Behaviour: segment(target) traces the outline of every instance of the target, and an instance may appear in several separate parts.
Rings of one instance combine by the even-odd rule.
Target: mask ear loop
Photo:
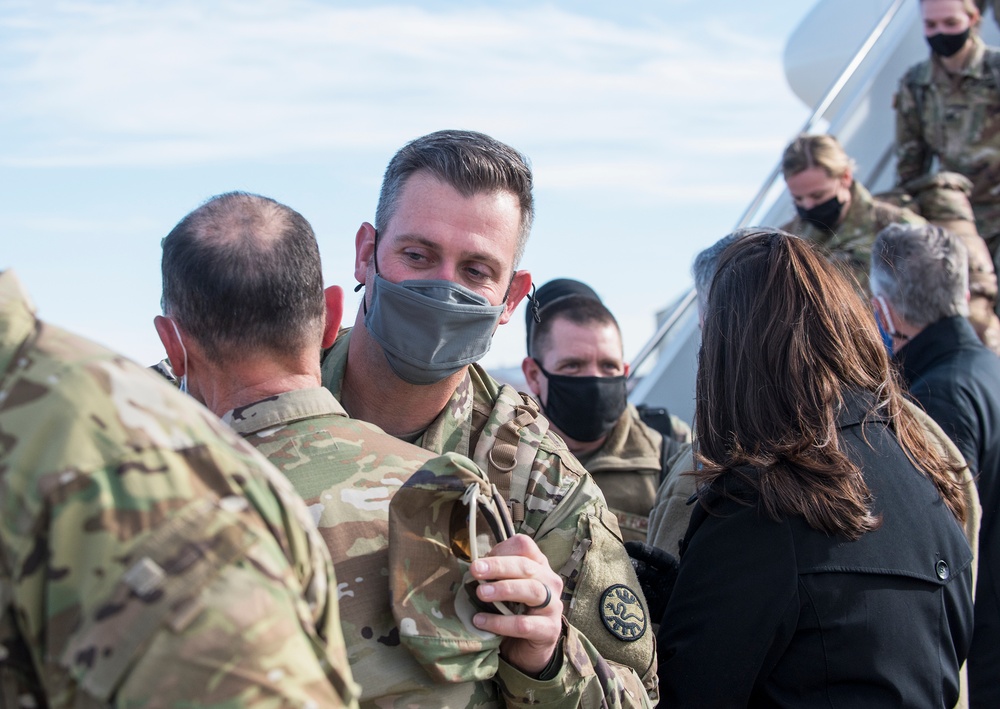
[[[888,334],[892,337],[901,340],[908,340],[910,339],[908,335],[898,332],[895,327],[887,304],[883,296],[876,296],[876,298],[880,304],[884,318],[888,327]]]
[[[174,330],[183,353],[184,357],[184,372],[179,381],[179,390],[183,393],[188,393],[188,388],[187,384],[188,378],[188,355],[179,330],[173,318],[168,318]]]
[[[534,327],[541,322],[538,301],[536,295],[536,284],[532,281],[531,288],[531,292],[527,297],[530,318],[527,322],[527,333],[528,355],[533,358],[532,345],[532,338]]]

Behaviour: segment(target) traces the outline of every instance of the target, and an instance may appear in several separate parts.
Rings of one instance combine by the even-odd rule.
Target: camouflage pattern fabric
[[[433,678],[444,683],[472,679],[490,680],[497,674],[501,636],[477,629],[472,620],[477,612],[503,612],[495,606],[481,601],[474,595],[478,582],[472,578],[470,568],[473,560],[486,556],[494,545],[512,536],[508,524],[507,504],[487,481],[486,476],[467,459],[456,454],[446,454],[443,459],[453,458],[454,465],[440,465],[433,460],[407,479],[389,502],[389,580],[393,611],[403,643]],[[506,612],[517,612],[504,604]],[[475,535],[471,527],[473,520],[476,524]]]
[[[629,404],[601,447],[589,455],[579,456],[579,460],[592,476],[604,495],[610,510],[615,513],[625,541],[646,541],[650,512],[653,507],[662,471],[661,451],[664,439],[660,433],[643,423],[635,406]],[[671,417],[675,438],[682,443],[690,441],[690,428],[676,417]]]
[[[925,220],[907,209],[873,198],[866,188],[855,180],[851,188],[851,204],[836,232],[820,228],[798,217],[784,225],[782,229],[807,240],[821,247],[832,262],[840,267],[844,274],[857,281],[867,298],[871,251],[875,238],[880,230],[892,223],[913,224],[924,224]]]
[[[934,56],[912,67],[902,78],[895,100],[897,171],[900,185],[930,172],[934,158],[938,157],[940,170],[960,173],[971,180],[973,187],[970,199],[975,213],[978,230],[996,260],[1000,236],[1000,87],[996,81],[1000,69],[1000,53],[987,47],[978,36],[973,36],[974,48],[968,65],[957,76],[951,76],[942,65],[939,57]]]
[[[329,557],[302,504],[283,477],[205,409],[154,374],[103,348],[37,320],[13,272],[0,275],[0,707],[318,707],[357,706],[337,617],[336,588]]]
[[[361,705],[375,707],[447,706],[452,707],[497,707],[538,703],[555,707],[596,706],[630,706],[620,700],[620,682],[587,639],[570,627],[564,642],[564,660],[558,676],[546,682],[532,679],[501,660],[494,681],[469,681],[480,674],[479,664],[458,662],[439,670],[449,674],[450,684],[435,683],[403,643],[392,610],[389,581],[388,514],[391,498],[411,476],[421,471],[444,476],[476,470],[472,462],[455,455],[439,456],[389,436],[370,424],[350,418],[329,391],[319,388],[293,391],[232,411],[223,418],[283,471],[304,499],[330,550],[340,582],[340,614],[352,672],[362,687]],[[455,607],[455,591],[437,586],[423,602],[429,614],[439,614],[446,634],[452,628],[457,638],[463,634],[455,618],[444,618],[449,605]]]
[[[688,443],[674,458],[667,475],[657,491],[655,502],[650,513],[647,543],[665,550],[679,558],[680,554],[679,547],[688,527],[693,507],[689,502],[697,490],[697,479],[691,474],[695,469],[693,445]]]
[[[523,500],[525,515],[517,531],[532,537],[549,560],[550,565],[564,580],[563,600],[569,627],[563,670],[571,666],[574,672],[597,680],[598,692],[592,684],[586,685],[584,706],[646,706],[657,701],[654,636],[649,629],[648,612],[613,514],[609,512],[599,488],[558,437],[548,433],[544,417],[519,431],[523,444],[534,451],[527,476],[515,470],[512,499]],[[494,433],[530,399],[495,381],[479,365],[472,365],[442,413],[423,433],[416,444],[435,453],[455,452],[469,457],[482,469],[488,471]],[[346,371],[350,329],[344,329],[323,360],[323,384],[337,397]],[[497,678],[509,703],[529,703],[518,690],[520,675],[501,663]]]

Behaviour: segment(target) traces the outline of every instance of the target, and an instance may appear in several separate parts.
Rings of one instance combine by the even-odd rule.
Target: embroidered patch
[[[638,640],[645,634],[647,627],[647,617],[641,602],[636,593],[623,584],[617,584],[607,588],[602,597],[600,607],[601,618],[605,626],[611,634],[623,641],[630,642]]]

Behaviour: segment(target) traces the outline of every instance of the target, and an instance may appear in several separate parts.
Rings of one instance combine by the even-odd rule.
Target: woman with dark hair
[[[680,571],[660,627],[659,652],[662,706],[673,707],[953,707],[959,695],[959,670],[969,647],[972,624],[971,553],[960,525],[967,513],[963,487],[954,465],[941,457],[905,404],[870,312],[843,277],[804,240],[779,231],[762,231],[733,243],[722,255],[708,299],[697,380],[697,412],[700,497],[682,547]]]

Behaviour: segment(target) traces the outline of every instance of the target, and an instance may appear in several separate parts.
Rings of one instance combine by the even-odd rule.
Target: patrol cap
[[[526,350],[530,355],[532,333],[536,322],[536,317],[540,318],[542,312],[546,306],[556,301],[572,296],[578,296],[602,302],[597,293],[590,287],[584,283],[574,279],[560,278],[547,282],[529,297],[529,302],[526,312]]]

